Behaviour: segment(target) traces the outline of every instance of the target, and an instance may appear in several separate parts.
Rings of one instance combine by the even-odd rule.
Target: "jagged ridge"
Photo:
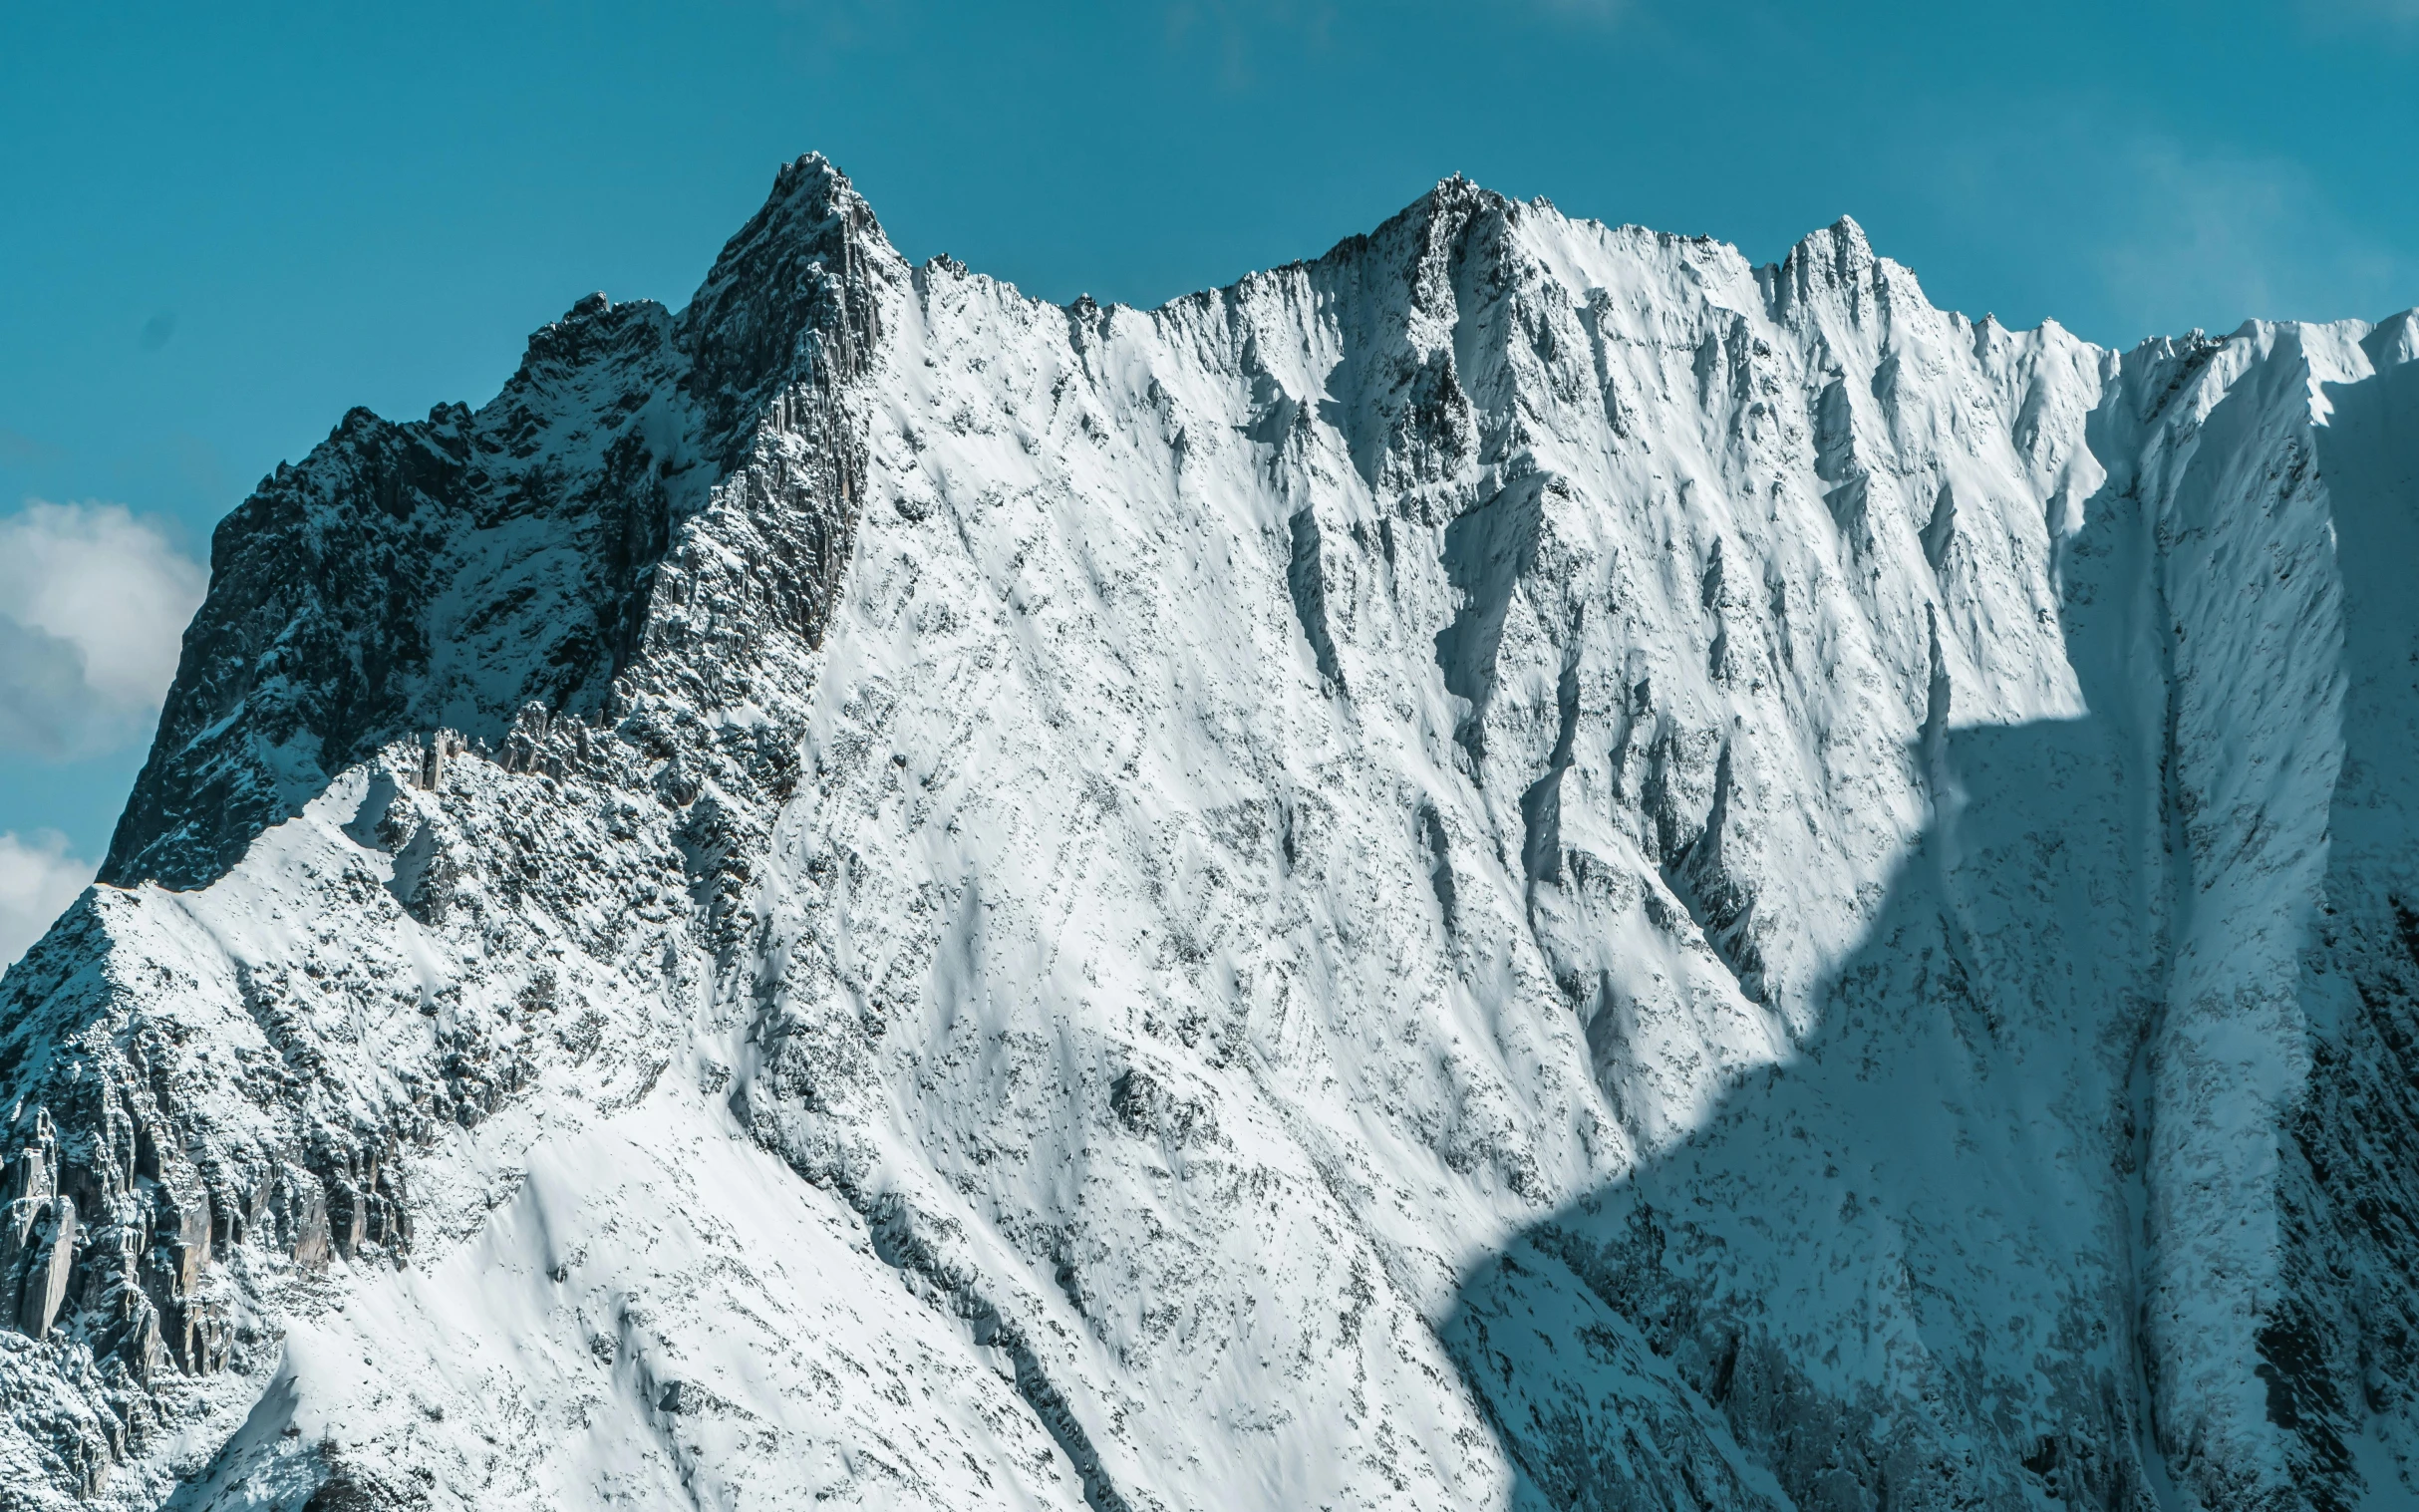
[[[1040,305],[942,259],[910,269],[828,163],[792,163],[684,312],[583,300],[488,407],[395,428],[359,413],[220,527],[212,588],[101,888],[7,979],[17,1338],[0,1361],[26,1483],[196,1506],[693,1495],[1002,1505],[2351,1505],[2400,1495],[2412,1433],[2397,1297],[2413,1232],[2391,1153],[2409,1144],[2407,938],[2398,600],[2338,558],[2337,531],[2400,541],[2394,432],[2413,327],[2257,327],[2128,354],[1943,314],[1846,219],[1759,270],[1722,245],[1573,221],[1451,178],[1366,238],[1155,311]]]

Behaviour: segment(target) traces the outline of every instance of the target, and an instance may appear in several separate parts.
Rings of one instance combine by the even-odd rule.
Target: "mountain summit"
[[[0,984],[0,1502],[32,1508],[874,1507],[2354,1509],[2419,1499],[2419,323],[2251,326],[2116,352],[1941,311],[1846,218],[1761,268],[1721,244],[1576,220],[1450,178],[1368,236],[1156,310],[1041,303],[946,259],[910,266],[835,167],[792,162],[685,309],[581,298],[491,401],[399,425],[358,409],[217,527],[210,588],[101,881]]]

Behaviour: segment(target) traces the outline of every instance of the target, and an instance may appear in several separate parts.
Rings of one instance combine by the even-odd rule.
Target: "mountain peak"
[[[871,208],[838,168],[818,152],[809,152],[780,166],[764,204],[726,245],[679,321],[679,338],[694,362],[691,390],[709,409],[726,441],[732,444],[769,387],[817,368],[854,372],[876,336],[877,311],[870,283],[904,273],[904,262],[888,242]]]
[[[844,265],[860,252],[895,256],[871,208],[840,169],[818,152],[808,152],[781,165],[761,207],[726,244],[692,302],[692,313],[735,284],[759,284],[767,278],[785,276],[813,264]]]
[[[71,913],[0,992],[0,1502],[12,1508],[466,1507],[481,1484],[530,1500],[1091,1508],[1494,1503],[1874,1507],[1892,1486],[1941,1502],[2236,1509],[2387,1504],[2419,1455],[2414,1268],[2408,921],[2408,507],[2419,327],[2107,353],[1973,336],[1844,216],[1753,271],[1727,245],[1550,217],[1452,174],[1319,263],[1119,319],[910,272],[839,169],[815,153],[787,162],[685,312],[591,296],[544,330],[498,400],[401,425],[361,411],[219,525],[211,581],[106,876]]]
[[[819,151],[808,151],[780,165],[759,217],[777,212],[794,224],[818,224],[836,214],[854,212],[879,236],[879,225],[872,225],[872,211],[846,174]]]
[[[1807,259],[1818,265],[1827,265],[1836,281],[1848,282],[1875,263],[1876,255],[1863,228],[1852,216],[1843,214],[1829,225],[1806,235],[1792,250],[1789,260]]]
[[[1871,285],[1880,260],[1859,222],[1845,213],[1829,225],[1807,234],[1776,264],[1768,264],[1758,277],[1767,280],[1767,287],[1782,311],[1796,307],[1820,291],[1854,291]]]
[[[1473,208],[1508,202],[1504,196],[1488,189],[1456,170],[1443,178],[1418,202],[1422,205],[1450,209]]]

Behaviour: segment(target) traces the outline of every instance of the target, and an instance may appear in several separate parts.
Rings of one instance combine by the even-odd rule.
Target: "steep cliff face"
[[[1939,311],[1846,220],[1761,269],[1721,245],[1576,221],[1451,179],[1366,238],[1155,311],[1040,304],[944,259],[909,267],[834,169],[795,162],[684,312],[583,300],[488,407],[399,428],[360,413],[228,518],[162,729],[98,887],[6,980],[1,1457],[27,1505],[433,1506],[685,1499],[721,1505],[2357,1507],[2409,1501],[2418,1114],[2412,860],[2414,326],[2262,326],[2115,353]]]

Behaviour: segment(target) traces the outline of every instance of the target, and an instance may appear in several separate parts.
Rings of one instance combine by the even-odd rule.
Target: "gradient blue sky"
[[[851,173],[910,257],[946,251],[1043,296],[1152,302],[1324,248],[1380,220],[1450,170],[1587,215],[1722,237],[1762,261],[1844,211],[1858,216],[1882,251],[1916,268],[1936,302],[2026,326],[2047,315],[2104,344],[2257,316],[2376,317],[2418,301],[2419,0],[2332,4],[1680,5],[1652,0],[1510,0],[1499,5],[1212,0],[1024,8],[881,0],[696,6],[7,7],[0,28],[0,522],[30,499],[122,502],[186,551],[280,458],[300,456],[354,403],[398,417],[493,393],[534,328],[590,289],[680,303],[786,156],[819,148]],[[61,832],[66,858],[98,856],[144,747],[136,739],[69,758],[0,750],[0,833]]]

